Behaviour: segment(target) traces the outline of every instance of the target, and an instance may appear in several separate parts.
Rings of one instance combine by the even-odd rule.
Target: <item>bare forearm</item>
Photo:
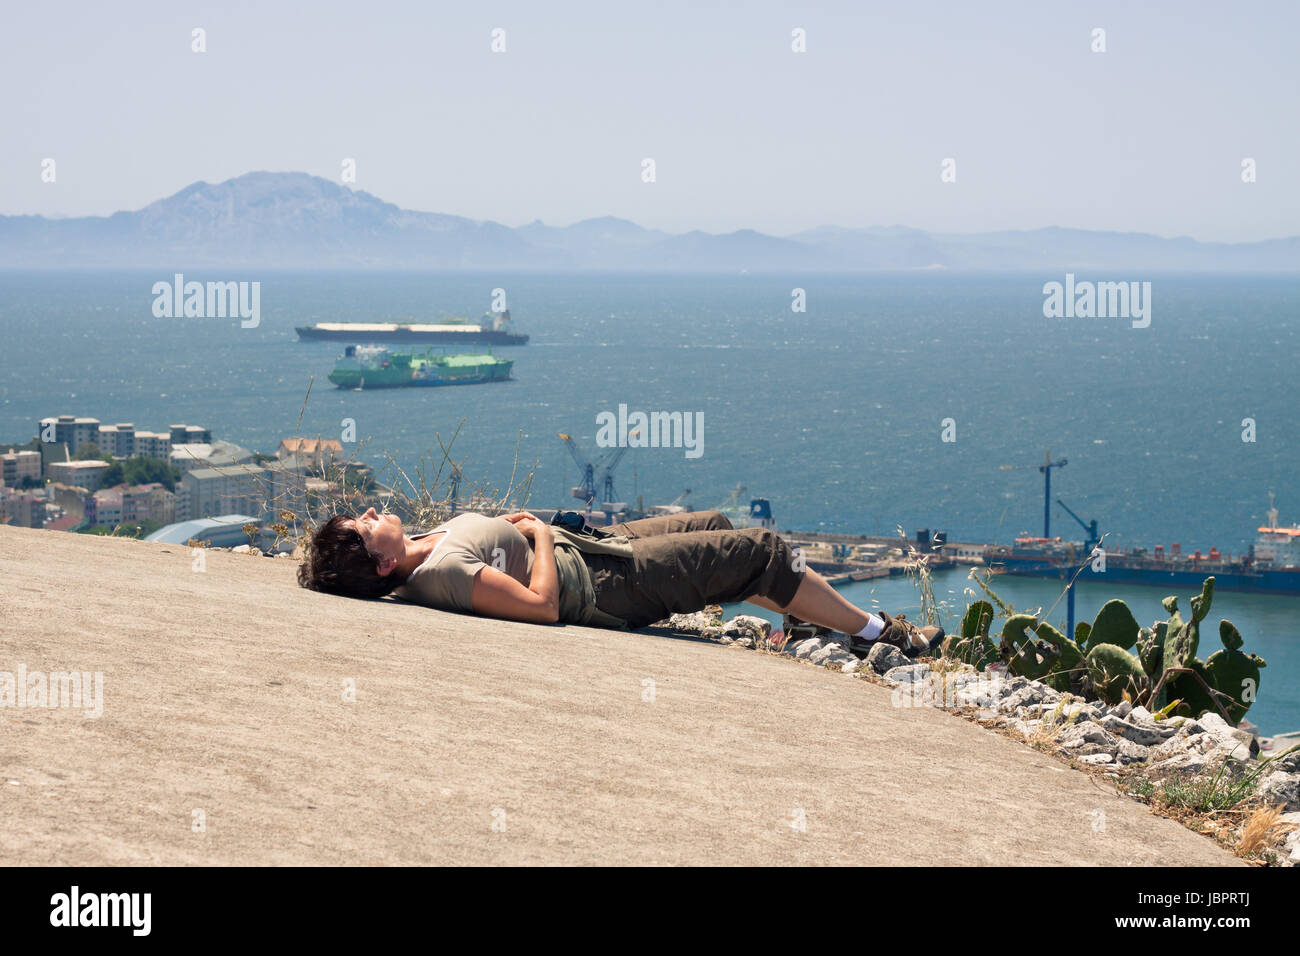
[[[559,590],[558,575],[554,552],[554,542],[552,534],[538,535],[534,543],[534,554],[529,589],[547,602],[549,608],[558,614],[558,594]]]

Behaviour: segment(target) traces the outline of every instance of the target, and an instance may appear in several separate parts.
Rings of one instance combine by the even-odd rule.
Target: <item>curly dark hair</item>
[[[377,570],[378,556],[368,551],[360,534],[346,523],[354,520],[353,516],[335,515],[312,535],[306,560],[298,567],[298,582],[302,587],[326,593],[369,599],[385,596],[402,583],[402,577],[395,573],[380,575]]]

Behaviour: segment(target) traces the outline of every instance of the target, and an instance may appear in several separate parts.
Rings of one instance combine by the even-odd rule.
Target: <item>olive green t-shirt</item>
[[[441,531],[446,532],[427,559],[392,594],[399,598],[450,612],[472,613],[473,580],[483,566],[491,566],[518,580],[525,587],[530,587],[534,553],[530,541],[508,520],[468,512],[456,516],[428,533],[412,535],[413,540]],[[631,560],[632,552],[629,539],[621,535],[598,540],[553,527],[558,584],[559,621],[569,623],[625,629],[627,623],[598,609],[591,577],[583,557],[584,553],[612,554]]]
[[[413,540],[438,532],[445,532],[434,551],[393,593],[398,597],[444,610],[472,613],[473,580],[483,566],[490,566],[513,577],[526,587],[530,586],[533,558],[531,544],[512,523],[501,518],[466,512],[456,516],[428,533],[413,535]]]

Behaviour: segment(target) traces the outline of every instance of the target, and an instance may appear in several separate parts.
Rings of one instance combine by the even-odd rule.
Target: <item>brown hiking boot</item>
[[[893,618],[885,612],[879,612],[885,623],[885,627],[876,641],[890,644],[898,648],[909,658],[914,658],[924,654],[934,655],[946,636],[944,630],[937,626],[918,627],[901,614]]]

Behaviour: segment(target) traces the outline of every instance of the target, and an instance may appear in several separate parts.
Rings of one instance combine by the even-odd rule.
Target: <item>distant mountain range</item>
[[[519,228],[443,214],[403,210],[368,193],[307,174],[254,172],[217,184],[199,182],[139,210],[102,217],[51,219],[40,216],[0,216],[0,268],[157,268],[185,270],[201,267],[579,270],[730,272],[840,272],[943,269],[950,270],[1083,272],[1105,270],[1128,277],[1135,271],[1292,272],[1300,270],[1300,236],[1233,245],[1151,235],[1058,228],[967,234],[931,233],[899,226],[851,229],[828,225],[781,238],[746,229],[724,234],[670,234],[607,216],[557,228],[538,221]]]

